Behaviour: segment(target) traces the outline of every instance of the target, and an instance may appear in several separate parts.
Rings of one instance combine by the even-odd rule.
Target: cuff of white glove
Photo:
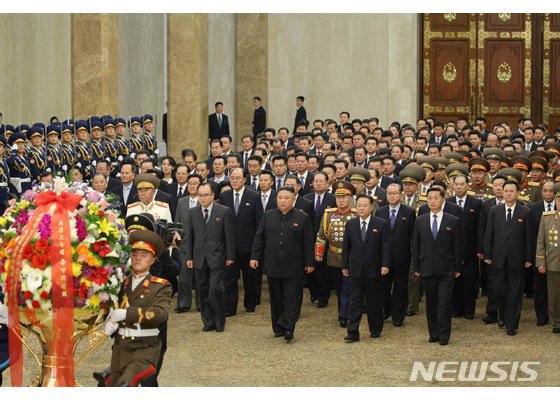
[[[117,322],[124,321],[126,318],[127,309],[114,309],[110,317],[111,321],[113,322]]]
[[[112,321],[107,321],[104,328],[104,331],[107,336],[110,336],[118,329],[119,325],[118,323],[110,322]]]

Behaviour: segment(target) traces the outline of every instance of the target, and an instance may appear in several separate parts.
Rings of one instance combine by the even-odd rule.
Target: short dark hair
[[[517,191],[521,190],[520,189],[520,186],[518,182],[515,180],[513,180],[509,179],[508,181],[507,179],[503,186],[505,187],[506,185],[511,184],[515,185]]]
[[[372,197],[366,194],[362,193],[356,196],[356,202],[357,204],[358,200],[363,198],[368,200],[371,206],[372,204],[373,206],[374,201]]]
[[[197,174],[192,174],[188,176],[187,181],[188,183],[191,180],[196,178],[199,179],[200,182],[204,181],[203,180],[201,176]]]
[[[181,153],[181,158],[183,158],[183,159],[188,156],[192,156],[194,161],[196,162],[197,160],[197,156],[193,149],[183,149]]]
[[[219,106],[217,105],[222,105],[223,107],[223,103],[220,101],[219,101],[215,103],[215,107]]]
[[[297,96],[297,98],[295,99],[302,101],[302,102],[306,100],[305,99],[304,96]]]
[[[435,192],[439,193],[442,198],[445,198],[445,191],[438,187],[431,187],[426,191],[426,195],[427,195],[431,192]]]
[[[258,96],[256,96],[252,98],[254,99],[252,100],[256,100],[261,101],[261,98]]]
[[[200,189],[202,187],[209,187],[211,191],[212,194],[215,194],[215,189],[214,185],[209,182],[201,182],[197,189]]]
[[[224,163],[224,166],[227,162],[227,161],[225,157],[221,155],[217,155],[219,156],[214,157],[212,161],[212,165],[217,159],[221,159]]]

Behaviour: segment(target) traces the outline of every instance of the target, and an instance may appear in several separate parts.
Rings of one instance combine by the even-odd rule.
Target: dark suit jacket
[[[491,208],[488,217],[484,241],[484,259],[492,259],[492,267],[498,269],[508,268],[515,269],[524,269],[524,263],[527,261],[531,262],[535,258],[532,234],[533,230],[532,226],[531,211],[528,207],[517,204],[514,209],[510,226],[506,224],[506,207],[504,203]]]
[[[315,209],[315,192],[311,192],[303,197],[304,199],[309,201],[313,206],[313,210],[314,210],[312,218],[313,220],[313,225],[316,233],[318,232],[320,225],[321,219],[324,213],[325,209],[329,208],[336,207],[336,198],[334,194],[328,193],[324,193],[322,196],[321,206],[318,212]]]
[[[109,191],[114,193],[117,194],[120,192],[122,192],[122,186],[123,186],[121,181],[112,177],[109,177],[108,185],[107,188]]]
[[[455,272],[461,272],[464,255],[464,235],[460,220],[455,216],[444,212],[438,233],[434,241],[431,228],[431,213],[422,214],[417,217],[413,236],[413,248],[412,255],[414,272],[420,272],[422,277],[436,277],[441,278],[448,277],[453,277]]]
[[[165,191],[167,193],[172,196],[175,200],[177,203],[179,199],[178,194],[179,186],[178,182],[174,181],[166,186]],[[187,187],[185,186],[182,196],[183,197],[188,196]]]
[[[403,204],[401,204],[397,213],[394,226],[391,229],[390,220],[390,206],[386,205],[376,210],[376,216],[386,221],[389,228],[390,244],[391,266],[394,267],[398,265],[409,267],[411,261],[412,239],[416,217],[415,210]]]
[[[382,219],[372,215],[369,222],[366,233],[365,241],[362,241],[361,232],[361,219],[357,217],[348,221],[345,228],[341,261],[340,265],[342,269],[348,269],[350,278],[357,279],[364,277],[369,279],[381,277],[381,267],[390,267],[390,252],[389,248],[390,238],[388,223]]]
[[[313,226],[314,207],[312,203],[300,195],[298,195],[297,199],[293,207],[304,212],[310,217]],[[275,198],[275,202],[276,204],[276,200]]]
[[[254,110],[253,125],[252,132],[255,136],[260,133],[261,133],[265,130],[266,126],[266,111],[261,105],[260,107]]]
[[[312,183],[314,178],[314,174],[310,172],[308,172],[305,181],[305,185],[301,186],[301,188],[299,192],[299,195],[304,196],[311,192],[313,190],[312,187]],[[297,176],[297,177],[299,181],[299,172],[294,175]]]
[[[214,202],[207,225],[204,221],[201,204],[188,210],[187,224],[185,228],[185,234],[183,242],[183,248],[186,260],[194,260],[194,269],[202,269],[206,260],[210,269],[214,269],[225,268],[225,260],[234,260],[236,256],[236,246],[235,235],[231,213],[227,207],[215,203]]]
[[[474,260],[478,251],[477,241],[472,239],[477,237],[478,233],[478,228],[482,203],[482,201],[471,196],[467,195],[460,219],[461,219],[464,231],[465,238],[467,239],[465,242],[465,260]],[[446,203],[457,204],[457,196],[453,196],[446,199]]]
[[[251,255],[251,259],[263,260],[265,274],[272,278],[280,278],[303,277],[306,266],[315,266],[314,255],[314,247],[315,239],[312,229],[311,218],[299,210],[293,209],[284,216],[278,209],[266,211],[257,231],[253,244]]]
[[[294,122],[294,128],[292,132],[293,134],[294,132],[295,134],[298,123],[302,122],[307,120],[307,116],[306,111],[304,106],[303,105],[298,109],[296,110],[296,114]]]
[[[238,215],[235,214],[234,199],[235,190],[229,190],[221,194],[219,198],[222,205],[229,207],[231,213],[233,217],[234,230],[236,239],[237,254],[250,254],[252,247],[253,240],[263,215],[262,203],[260,195],[255,191],[245,188],[240,199]]]
[[[382,188],[377,186],[374,193],[371,194],[377,198],[377,200],[378,206],[381,207],[387,205],[386,192],[386,190]],[[368,189],[366,188],[364,193],[368,194],[367,193]]]
[[[208,121],[209,131],[208,136],[211,140],[215,139],[219,139],[223,136],[229,136],[230,134],[228,116],[222,113],[222,122],[221,127],[218,123],[217,113],[209,114]]]
[[[380,179],[381,179],[381,183],[380,186],[384,189],[386,190],[387,186],[392,183],[395,182],[400,182],[400,179],[395,176],[394,178],[390,178],[384,175],[382,175]]]
[[[270,197],[267,201],[266,207],[264,211],[267,212],[265,211],[271,210],[277,208],[276,198],[277,196],[277,192],[273,189],[271,189],[270,193]],[[263,195],[261,194],[263,193],[259,192],[260,195]],[[262,197],[261,199],[261,205],[262,203]]]
[[[444,133],[441,137],[439,145],[445,144],[447,141],[447,137]],[[431,134],[430,141],[429,139],[429,144],[436,144],[435,134]]]
[[[444,212],[455,216],[460,219],[462,218],[462,214],[463,214],[461,207],[460,207],[455,204],[451,203],[446,198],[445,204],[443,210]],[[418,215],[422,215],[430,212],[429,205],[425,204],[420,207],[418,211]]]

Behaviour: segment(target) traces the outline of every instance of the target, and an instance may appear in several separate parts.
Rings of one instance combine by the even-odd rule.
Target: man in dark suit
[[[116,179],[111,176],[112,170],[112,166],[110,162],[106,160],[99,160],[96,165],[95,172],[103,174],[108,180],[107,188],[110,192],[118,194],[122,189],[122,183],[120,180]]]
[[[264,215],[255,237],[251,254],[250,267],[257,269],[262,262],[264,266],[264,272],[268,277],[268,282],[270,297],[272,326],[275,337],[284,336],[285,340],[289,341],[293,340],[296,323],[299,317],[302,303],[303,280],[304,274],[313,272],[314,266],[314,241],[311,217],[294,208],[295,192],[294,187],[282,186],[277,195],[277,209],[267,211]]]
[[[444,197],[443,204],[443,212],[453,215],[460,219],[462,218],[463,210],[458,206],[448,201]],[[428,204],[423,204],[418,210],[418,215],[422,215],[428,213],[430,209]],[[445,183],[438,181],[434,181],[431,187],[435,187],[440,189],[444,191],[447,189]]]
[[[533,252],[532,221],[530,215],[531,209],[516,203],[520,188],[518,181],[508,180],[503,187],[505,204],[495,206],[489,212],[484,241],[484,263],[491,265],[493,278],[490,282],[492,286],[492,290],[498,305],[498,317],[505,325],[508,335],[513,336],[518,328],[523,298],[524,280],[524,269],[531,267],[534,256]],[[490,323],[499,321],[493,316],[487,316],[483,322]]]
[[[203,323],[203,331],[215,330],[222,333],[225,326],[224,277],[227,268],[231,267],[235,259],[236,254],[235,235],[231,213],[227,207],[214,203],[214,195],[213,186],[209,183],[201,183],[198,188],[199,206],[190,209],[185,230],[185,244],[184,248],[187,267],[194,268],[195,276],[201,299],[201,315]]]
[[[167,185],[165,189],[166,193],[167,193],[173,197],[176,203],[182,198],[188,195],[187,180],[189,176],[188,168],[186,164],[179,164],[176,168],[175,175],[176,179],[177,180]]]
[[[227,317],[237,314],[238,294],[238,280],[242,272],[244,292],[244,307],[248,313],[254,312],[257,304],[257,275],[255,269],[250,268],[249,263],[253,241],[258,227],[263,215],[263,209],[260,196],[257,192],[245,187],[245,177],[241,168],[234,168],[230,173],[230,182],[232,189],[222,193],[220,197],[220,203],[229,208],[232,215],[236,242],[236,259],[234,263],[226,272],[224,279],[225,313]]]
[[[314,234],[315,238],[320,226],[323,215],[326,209],[336,207],[336,198],[334,194],[326,192],[328,181],[328,175],[324,172],[319,171],[314,175],[313,182],[314,192],[306,195],[304,199],[309,201],[314,206],[313,221],[313,225],[315,229]],[[325,262],[316,263],[316,268],[314,272],[308,276],[308,285],[312,301],[317,298],[318,302],[317,307],[322,308],[327,306],[330,295],[331,288],[330,279],[330,274]]]
[[[223,136],[230,136],[229,123],[227,115],[223,114],[223,103],[218,101],[215,105],[215,113],[209,115],[208,120],[209,129],[208,136],[208,140],[209,144],[213,139],[219,139]]]
[[[445,197],[445,191],[438,187],[433,187],[427,190],[429,213],[417,216],[413,237],[413,249],[412,254],[414,275],[422,278],[426,296],[426,311],[429,335],[429,339],[431,343],[439,341],[440,345],[448,345],[451,331],[452,305],[454,279],[460,276],[464,255],[464,235],[460,219],[443,211],[443,204]]]
[[[372,215],[374,204],[373,198],[364,194],[358,194],[356,202],[358,217],[347,222],[344,234],[341,262],[342,274],[349,278],[349,321],[347,330],[348,334],[344,339],[349,343],[359,341],[359,327],[362,315],[363,300],[365,294],[367,315],[370,337],[378,339],[383,329],[383,297],[382,276],[389,274],[390,259],[389,242],[389,227],[387,221]]]
[[[122,184],[121,190],[116,192],[121,199],[120,215],[124,218],[126,215],[128,205],[138,200],[134,200],[137,195],[137,189],[134,183],[135,174],[134,169],[134,165],[131,163],[123,163],[120,170],[120,180]]]
[[[312,186],[313,178],[314,174],[308,171],[308,155],[302,153],[298,153],[295,158],[297,171],[297,176],[300,181],[300,187],[299,195],[304,196],[312,191]]]
[[[416,214],[414,209],[401,203],[402,193],[402,185],[395,183],[388,185],[387,192],[387,197],[388,205],[382,207],[376,210],[375,215],[387,221],[389,227],[390,243],[390,273],[383,278],[384,300],[384,317],[391,317],[395,326],[402,326],[407,309],[408,301],[408,283],[409,269],[411,261],[412,238]],[[403,178],[403,182],[407,179],[408,178]]]
[[[446,143],[447,141],[447,136],[445,135],[443,122],[436,122],[434,125],[434,130],[430,138],[429,143],[430,145],[433,144],[440,146]]]
[[[294,175],[287,175],[285,180],[284,185],[293,187],[295,191],[296,195],[296,199],[295,201],[294,208],[304,212],[309,216],[311,220],[312,226],[314,225],[314,217],[313,219],[314,212],[314,208],[312,203],[300,195],[298,195],[301,189],[301,185],[299,179]]]
[[[305,108],[303,105],[305,98],[302,96],[298,96],[296,99],[296,115],[295,117],[293,133],[295,134],[297,127],[300,123],[308,121],[307,120],[307,116]]]
[[[482,201],[468,194],[468,183],[467,179],[468,173],[468,169],[461,164],[455,163],[448,166],[447,173],[450,178],[453,177],[453,190],[455,195],[448,198],[447,202],[458,205],[462,210],[461,218],[465,237],[469,239],[465,243],[465,256],[461,276],[456,279],[453,294],[454,301],[453,314],[454,317],[463,316],[471,321],[474,317],[476,302],[479,265],[477,240],[469,240],[477,237],[479,220]]]
[[[256,136],[264,131],[266,127],[266,110],[262,106],[261,98],[256,95],[253,99],[253,103],[255,107],[254,115],[252,125],[252,132],[256,143]]]
[[[174,310],[178,313],[186,312],[190,310],[192,303],[192,290],[194,286],[194,270],[186,267],[185,248],[186,243],[185,238],[186,232],[185,228],[188,226],[189,209],[194,208],[199,204],[198,199],[198,187],[202,182],[202,178],[198,175],[189,175],[187,182],[187,194],[179,199],[175,219],[175,223],[181,223],[183,227],[182,241],[180,247],[182,259],[181,266],[181,270],[178,279],[177,306]],[[196,305],[198,310],[200,310],[200,298],[198,288],[196,294]]]
[[[536,255],[537,238],[542,215],[545,212],[556,210],[556,203],[553,190],[554,182],[548,181],[542,185],[542,194],[543,200],[534,203],[529,206],[531,210],[532,227],[533,229],[531,235],[533,239],[533,255]],[[547,324],[549,320],[548,303],[547,278],[546,273],[540,273],[534,270],[534,304],[537,322],[537,326],[543,326]],[[535,265],[535,261],[533,258],[533,265]]]

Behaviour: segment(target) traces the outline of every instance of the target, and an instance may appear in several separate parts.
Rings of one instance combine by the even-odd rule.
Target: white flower
[[[66,183],[65,179],[61,177],[56,177],[53,179],[54,185],[53,183],[53,188],[57,195],[59,196],[62,192],[67,190],[68,189],[68,185]]]
[[[26,280],[27,286],[29,291],[34,292],[41,286],[43,282],[43,278],[41,273],[35,270],[32,270],[28,275]]]
[[[109,257],[114,258],[118,258],[119,256],[116,251],[115,252],[114,250],[109,253],[105,255],[105,258]]]
[[[40,302],[40,308],[44,311],[48,311],[52,308],[52,304],[50,300],[46,300],[45,302],[44,300]]]

